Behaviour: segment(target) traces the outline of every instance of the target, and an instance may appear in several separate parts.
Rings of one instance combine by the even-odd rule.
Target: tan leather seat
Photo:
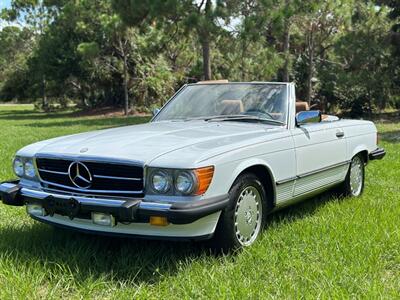
[[[296,113],[303,111],[309,111],[310,109],[310,108],[307,102],[302,101],[298,101],[297,103],[296,101]]]
[[[244,112],[244,106],[242,101],[240,100],[225,100],[221,101],[221,103],[222,107],[221,112],[222,115],[231,115],[240,114]]]

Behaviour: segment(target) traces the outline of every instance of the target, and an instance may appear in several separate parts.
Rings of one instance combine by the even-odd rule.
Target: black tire
[[[235,214],[239,198],[246,188],[255,188],[261,197],[261,222],[258,226],[257,235],[254,240],[255,241],[259,236],[265,225],[267,210],[267,199],[266,192],[258,177],[251,173],[246,173],[237,178],[229,192],[229,196],[230,200],[227,207],[222,212],[213,238],[211,241],[211,247],[218,252],[227,252],[250,245],[244,245],[240,242],[236,233],[235,218]]]
[[[345,181],[340,185],[338,190],[339,194],[345,197],[358,197],[362,195],[364,189],[365,177],[365,161],[362,155],[361,154],[357,154],[352,158],[346,177]],[[357,162],[361,162],[360,169],[361,174],[360,175],[361,187],[358,187],[357,190],[354,190],[354,185],[353,187],[351,183],[352,177],[352,168]]]

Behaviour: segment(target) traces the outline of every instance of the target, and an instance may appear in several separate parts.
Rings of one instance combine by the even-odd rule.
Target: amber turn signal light
[[[197,195],[201,195],[205,193],[211,183],[213,176],[214,172],[214,168],[215,167],[212,166],[208,167],[201,168],[194,170],[197,178],[198,183],[198,187],[196,192],[194,193]]]
[[[150,216],[150,224],[154,226],[165,226],[169,225],[169,223],[166,217],[156,216]]]

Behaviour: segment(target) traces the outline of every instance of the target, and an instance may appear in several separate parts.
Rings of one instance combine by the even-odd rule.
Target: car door
[[[292,128],[292,136],[294,140],[296,159],[296,173],[297,177],[294,190],[294,196],[300,196],[334,184],[344,179],[348,167],[348,163],[344,161],[346,156],[346,144],[344,132],[341,128],[336,126],[334,122],[324,122],[310,123]]]

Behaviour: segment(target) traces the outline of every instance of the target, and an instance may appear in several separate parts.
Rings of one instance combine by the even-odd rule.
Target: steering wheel
[[[267,116],[269,120],[270,119],[276,119],[270,113],[256,109],[249,109],[242,114],[247,115],[249,115],[259,117]]]

